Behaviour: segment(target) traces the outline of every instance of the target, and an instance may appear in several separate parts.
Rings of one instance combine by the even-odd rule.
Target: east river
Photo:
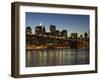
[[[30,50],[26,50],[26,67],[34,67],[39,66],[37,67],[44,66],[52,66],[67,65],[78,65],[85,64],[89,64],[89,50],[87,49],[34,49]]]

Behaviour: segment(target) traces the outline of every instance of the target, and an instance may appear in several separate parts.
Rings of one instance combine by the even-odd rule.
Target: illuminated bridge
[[[29,48],[30,45],[30,48],[73,48],[71,49],[78,48],[88,48],[89,46],[90,45],[83,40],[71,39],[67,39],[63,37],[58,37],[60,36],[56,37],[58,36],[51,36],[43,35],[39,35],[29,34],[31,35],[26,35],[26,44]]]

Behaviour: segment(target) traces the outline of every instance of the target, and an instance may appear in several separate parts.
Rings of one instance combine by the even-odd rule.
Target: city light
[[[32,30],[30,26],[27,26],[26,29],[26,48],[29,49],[37,49],[52,48],[68,48],[73,49],[84,48],[88,49],[89,47],[89,36],[87,32],[84,32],[84,35],[81,34],[78,38],[78,33],[71,33],[71,34],[68,38],[68,31],[66,30],[62,30],[61,32],[58,30],[56,30],[56,26],[54,25],[50,25],[50,32],[46,32],[45,25],[44,27],[40,21],[40,25],[35,27],[35,34],[32,33]]]

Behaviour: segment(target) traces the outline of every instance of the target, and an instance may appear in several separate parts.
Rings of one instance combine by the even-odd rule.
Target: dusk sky
[[[46,29],[46,32],[49,32],[50,25],[55,25],[57,30],[62,31],[63,29],[68,30],[68,34],[73,33],[77,33],[81,34],[82,33],[90,31],[89,30],[89,15],[80,15],[66,14],[60,14],[46,13],[40,13],[26,12],[26,27],[29,26],[31,26],[33,34],[34,34],[35,28],[35,27],[41,23],[43,24],[41,25],[44,25]]]

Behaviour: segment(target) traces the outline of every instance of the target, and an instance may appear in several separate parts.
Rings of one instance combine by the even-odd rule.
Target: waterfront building
[[[51,36],[53,35],[49,32],[46,32],[45,35],[47,36]]]

